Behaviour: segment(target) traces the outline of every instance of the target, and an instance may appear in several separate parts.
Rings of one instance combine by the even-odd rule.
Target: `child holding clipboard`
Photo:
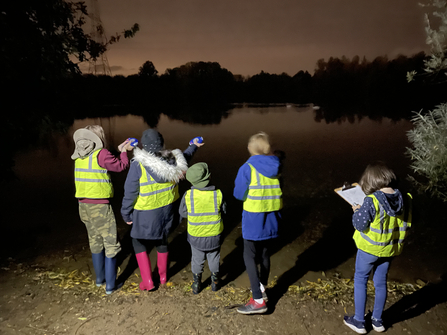
[[[355,316],[344,316],[344,324],[359,334],[367,333],[365,326],[365,313],[367,293],[367,283],[370,273],[374,273],[373,279],[375,290],[374,308],[371,319],[373,329],[378,332],[386,331],[382,319],[382,313],[385,305],[387,294],[387,275],[391,260],[402,252],[404,240],[407,234],[407,229],[411,227],[412,216],[411,211],[411,194],[402,195],[399,189],[392,187],[396,180],[395,173],[383,163],[379,162],[367,166],[359,182],[361,188],[366,195],[362,205],[353,205],[354,214],[352,220],[355,231],[353,238],[358,249],[355,266],[354,285]]]

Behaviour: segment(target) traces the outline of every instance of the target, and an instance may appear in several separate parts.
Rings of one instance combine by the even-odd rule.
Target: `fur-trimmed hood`
[[[188,168],[187,162],[181,150],[177,149],[172,150],[171,152],[175,159],[175,165],[172,165],[167,162],[154,154],[141,149],[135,146],[133,160],[134,160],[140,163],[145,167],[149,168],[156,176],[165,180],[174,182],[178,183],[182,179],[184,179],[185,174]]]

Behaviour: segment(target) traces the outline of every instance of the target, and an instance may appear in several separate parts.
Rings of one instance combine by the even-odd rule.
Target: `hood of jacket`
[[[181,150],[177,149],[171,151],[176,161],[172,164],[167,161],[162,159],[154,154],[141,149],[135,146],[133,160],[140,163],[152,173],[156,175],[159,178],[164,180],[178,183],[182,179],[184,179],[184,176],[188,168],[188,164]]]
[[[280,161],[278,157],[273,155],[272,156],[268,155],[255,155],[250,157],[246,162],[249,163],[260,173],[266,177],[270,178],[277,177],[279,173]]]
[[[401,193],[399,190],[395,190],[395,193],[391,194],[385,193],[381,191],[377,191],[373,193],[375,195],[379,202],[384,208],[387,214],[394,217],[402,213],[403,207],[403,198]]]

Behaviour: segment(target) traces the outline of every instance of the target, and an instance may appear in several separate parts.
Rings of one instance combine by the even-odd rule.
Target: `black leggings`
[[[254,299],[262,299],[262,293],[260,287],[260,282],[265,286],[267,285],[270,268],[270,255],[269,251],[272,240],[254,241],[244,239],[244,250],[243,255],[247,273],[249,277],[253,298]],[[259,264],[259,270],[257,269]]]
[[[168,246],[167,239],[165,238],[161,240],[156,240],[138,239],[132,238],[132,243],[134,250],[135,254],[137,254],[143,252],[150,252],[153,247],[156,247],[158,253],[167,253],[168,251]]]

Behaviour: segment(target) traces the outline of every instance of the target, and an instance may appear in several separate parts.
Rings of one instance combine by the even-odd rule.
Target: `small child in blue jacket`
[[[270,270],[270,247],[272,240],[278,237],[278,224],[281,218],[280,210],[282,206],[282,193],[279,178],[280,161],[278,157],[270,153],[269,137],[266,133],[261,132],[249,138],[248,149],[251,156],[239,169],[235,182],[234,197],[244,202],[242,217],[242,234],[244,241],[244,261],[249,278],[253,297],[245,306],[238,308],[238,312],[244,314],[258,314],[267,312],[265,287],[267,283]],[[258,272],[258,259],[260,268]]]

